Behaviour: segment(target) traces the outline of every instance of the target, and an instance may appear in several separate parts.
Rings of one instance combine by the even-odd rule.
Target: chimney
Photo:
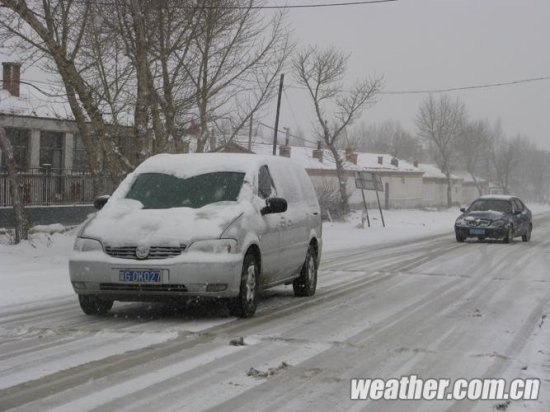
[[[397,158],[395,157],[393,157],[390,162],[393,166],[397,167],[399,166],[399,162]]]
[[[414,160],[413,162],[413,166],[416,168],[420,167],[419,166],[419,162],[418,160]]]
[[[290,146],[286,146],[280,145],[279,148],[279,155],[285,157],[290,158],[291,154],[291,148]]]
[[[7,90],[12,96],[20,97],[20,70],[21,64],[12,62],[2,62],[3,68],[3,89]]]
[[[383,156],[378,156],[378,164],[382,165],[383,163]]]
[[[321,148],[321,143],[322,142],[318,141],[317,149],[313,150],[312,157],[322,162],[323,160],[323,151]]]
[[[347,161],[356,165],[357,165],[358,155],[357,153],[353,151],[354,150],[350,148],[346,148],[345,154],[346,158],[346,162]]]

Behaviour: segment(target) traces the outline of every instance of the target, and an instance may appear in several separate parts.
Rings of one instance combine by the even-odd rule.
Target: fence
[[[22,194],[23,202],[27,205],[40,205],[45,206],[54,205],[92,203],[94,199],[93,184],[92,176],[89,172],[64,169],[38,168],[40,169],[26,169],[19,172],[19,176],[22,187]],[[7,172],[6,170],[0,170],[0,206],[12,206],[12,201],[10,191],[10,185]],[[108,176],[102,176],[100,182],[106,193],[110,193],[115,189],[116,185]]]

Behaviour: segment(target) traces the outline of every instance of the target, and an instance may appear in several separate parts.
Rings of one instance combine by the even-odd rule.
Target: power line
[[[306,4],[278,6],[279,5],[265,6],[227,6],[223,5],[215,6],[201,6],[202,8],[229,9],[287,9],[310,8],[323,8],[330,7],[351,6],[355,6],[382,3],[395,2],[399,0],[368,0],[366,1],[357,1],[334,3],[328,3]]]
[[[377,94],[384,95],[396,95],[419,94],[442,93],[457,91],[489,88],[493,88],[539,81],[550,80],[550,76],[541,76],[543,77],[530,78],[517,80],[506,82],[501,82],[455,87],[436,89],[405,90],[401,91],[382,91]],[[304,90],[308,90],[307,87],[296,85],[288,85],[289,88]],[[344,89],[340,89],[339,92],[351,92],[351,90]]]
[[[204,9],[208,10],[212,9],[239,10],[259,10],[294,9],[304,9],[323,8],[338,7],[361,6],[382,3],[396,2],[400,0],[367,0],[363,1],[353,1],[324,3],[304,4],[284,5],[232,5],[223,4],[211,5],[192,5],[179,4],[174,6],[175,8],[182,9]],[[111,1],[95,1],[94,4],[107,5],[116,5],[116,0]],[[81,3],[85,3],[89,0],[77,0]]]
[[[545,76],[541,77],[517,80],[506,82],[490,83],[478,85],[473,85],[458,87],[449,88],[443,89],[421,90],[399,91],[393,91],[381,92],[380,94],[390,95],[417,94],[437,93],[441,93],[464,90],[468,90],[488,88],[492,88],[504,86],[513,85],[538,81],[549,80],[550,76]]]
[[[299,139],[306,142],[317,145],[317,141],[312,141],[305,138],[300,137],[289,133],[289,137],[290,136],[296,139]],[[275,130],[273,126],[270,126],[260,121],[257,122],[257,123],[262,126],[274,131]],[[279,130],[281,129],[277,130],[282,133],[287,133],[283,130]]]

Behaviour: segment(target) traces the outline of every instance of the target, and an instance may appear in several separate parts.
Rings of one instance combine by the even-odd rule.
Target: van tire
[[[104,315],[108,313],[112,307],[114,302],[111,300],[105,300],[101,299],[96,296],[92,295],[78,295],[79,301],[80,306],[83,312],[87,315]]]
[[[248,318],[253,316],[257,307],[259,275],[259,266],[258,261],[254,254],[248,252],[243,259],[243,267],[241,277],[240,292],[238,297],[229,300],[228,304],[228,308],[231,315],[242,318]]]
[[[295,296],[301,297],[312,296],[315,294],[317,282],[317,274],[316,253],[313,246],[309,245],[305,260],[300,273],[300,276],[293,281],[293,288]]]

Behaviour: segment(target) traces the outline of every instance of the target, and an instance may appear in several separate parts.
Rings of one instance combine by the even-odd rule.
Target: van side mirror
[[[277,213],[281,213],[286,211],[288,206],[287,201],[283,198],[268,198],[270,199],[266,199],[266,206],[260,210],[262,215]]]
[[[460,212],[465,213],[466,212],[466,208],[462,207],[461,209],[460,207]]]
[[[94,201],[93,206],[94,204],[95,209],[100,210],[102,209],[109,199],[110,197],[110,195],[104,195],[97,197]]]

